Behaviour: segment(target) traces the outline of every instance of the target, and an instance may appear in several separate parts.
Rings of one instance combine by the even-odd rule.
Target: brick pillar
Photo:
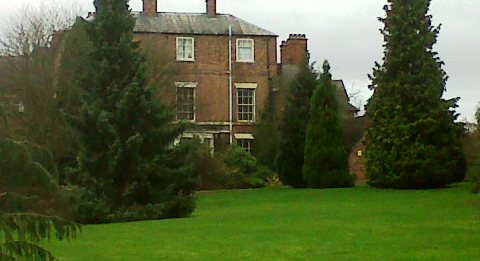
[[[143,0],[143,12],[146,16],[153,17],[157,16],[157,0]]]
[[[206,12],[208,17],[212,18],[216,17],[217,13],[216,8],[216,0],[206,0]]]
[[[304,60],[304,59],[308,58],[308,40],[304,34],[290,34],[288,40],[282,42],[281,47],[281,65],[300,65]]]

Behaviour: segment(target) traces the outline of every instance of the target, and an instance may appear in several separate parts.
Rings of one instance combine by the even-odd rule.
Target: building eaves
[[[205,35],[229,35],[229,26],[232,26],[232,35],[259,36],[277,37],[277,35],[267,30],[252,24],[244,20],[228,14],[219,14],[213,18],[209,17],[205,14],[201,13],[171,13],[163,12],[161,13],[157,13],[157,17],[150,17],[146,16],[142,13],[135,13],[133,14],[136,19],[136,24],[134,30],[137,33],[155,33],[178,34]]]

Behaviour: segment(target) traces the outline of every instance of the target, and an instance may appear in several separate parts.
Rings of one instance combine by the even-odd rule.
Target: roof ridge
[[[170,11],[172,12],[157,12],[157,16],[159,14],[168,14],[175,15],[173,14],[182,15],[203,15],[207,16],[207,14],[206,13],[192,12],[176,12]],[[139,11],[133,11],[130,13],[134,14],[138,14],[139,15],[144,14],[143,12]],[[224,16],[234,16],[230,14],[219,13],[217,13],[217,15]]]

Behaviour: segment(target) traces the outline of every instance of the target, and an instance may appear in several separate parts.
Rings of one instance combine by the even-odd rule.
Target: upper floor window
[[[194,38],[188,37],[178,37],[176,38],[176,42],[177,60],[180,61],[194,61]]]
[[[177,120],[190,121],[195,121],[195,91],[196,83],[180,82],[175,83],[177,87],[176,98],[176,108]]]
[[[243,122],[255,122],[255,93],[256,84],[246,84],[236,84],[237,90],[237,105],[238,121]]]
[[[237,39],[237,62],[254,62],[254,40],[252,39]]]

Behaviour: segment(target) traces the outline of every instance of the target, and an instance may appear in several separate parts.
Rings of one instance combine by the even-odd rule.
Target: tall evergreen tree
[[[354,178],[349,174],[348,159],[348,154],[342,140],[343,132],[341,124],[340,111],[337,99],[336,91],[336,87],[332,82],[329,63],[326,60],[323,65],[323,71],[320,77],[319,85],[316,89],[311,99],[310,115],[306,131],[305,151],[304,155],[305,159],[303,169],[303,177],[307,186],[313,188],[327,188],[350,187],[354,185]]]
[[[281,136],[279,147],[279,153],[276,161],[277,171],[282,182],[287,185],[297,188],[305,187],[305,183],[303,178],[302,171],[304,162],[305,129],[307,124],[310,111],[310,99],[313,92],[317,85],[317,76],[312,66],[306,60],[300,67],[295,79],[291,82],[287,96],[286,107],[282,116],[282,122],[280,126]]]
[[[182,130],[181,126],[172,124],[173,114],[169,109],[154,99],[154,90],[148,87],[144,59],[133,41],[133,29],[135,22],[128,7],[128,0],[95,0],[96,16],[94,20],[85,24],[86,30],[92,45],[92,50],[89,56],[86,73],[80,79],[84,94],[83,104],[78,117],[74,122],[84,148],[79,158],[79,170],[81,177],[78,182],[94,194],[96,199],[107,204],[111,216],[92,220],[85,218],[87,222],[102,222],[122,220],[149,219],[185,216],[194,210],[194,199],[195,179],[191,176],[190,165],[179,164],[177,154],[169,146]]]
[[[370,185],[377,187],[406,188],[426,188],[441,187],[464,178],[465,172],[465,159],[460,140],[461,127],[453,122],[458,116],[454,110],[458,99],[442,100],[447,78],[442,68],[443,63],[432,49],[441,28],[432,26],[432,16],[428,14],[430,0],[389,0],[385,7],[386,17],[378,19],[386,25],[381,31],[385,39],[383,64],[377,63],[372,76],[374,94],[367,107],[369,126],[366,137],[367,174]]]
[[[40,242],[49,239],[53,236],[59,239],[73,238],[80,227],[67,219],[69,206],[63,195],[65,193],[56,181],[55,174],[51,171],[53,156],[46,150],[40,152],[38,147],[30,145],[24,142],[16,142],[9,139],[0,139],[0,260],[54,260],[53,255],[46,249],[41,246]]]
[[[262,113],[260,121],[255,131],[256,144],[254,152],[254,155],[258,161],[258,163],[269,168],[271,170],[275,170],[275,160],[277,156],[278,152],[279,135],[280,135],[278,128],[278,119],[276,111],[275,102],[274,92],[271,90],[267,99],[265,107]]]

